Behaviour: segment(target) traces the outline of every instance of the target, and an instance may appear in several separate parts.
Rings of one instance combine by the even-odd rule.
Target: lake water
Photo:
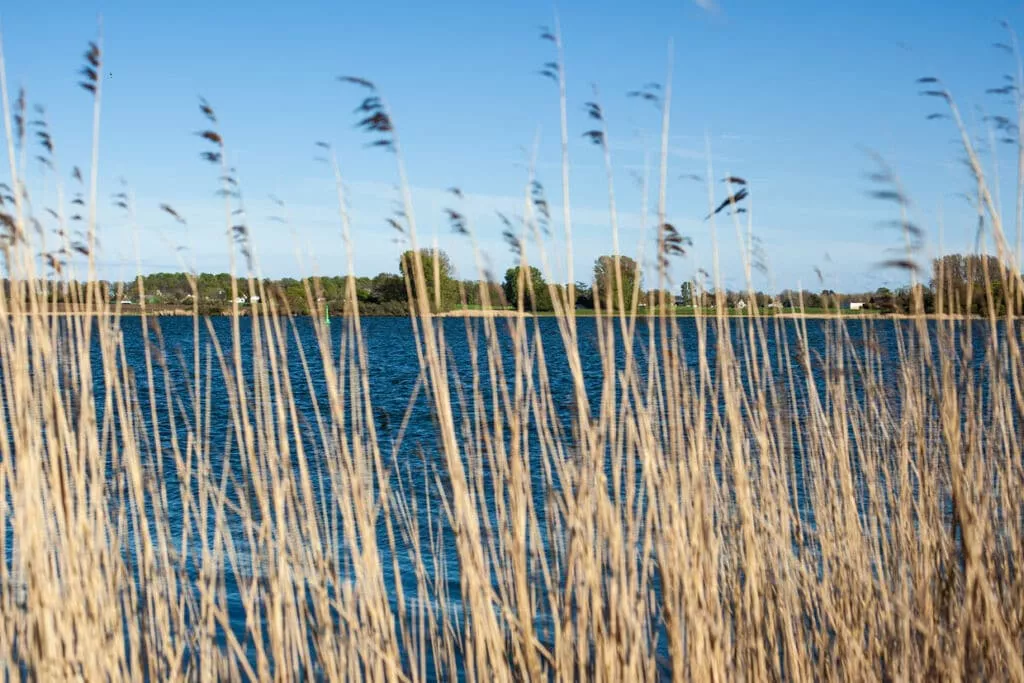
[[[402,480],[402,497],[419,501],[421,539],[429,551],[430,523],[444,517],[437,486],[446,486],[444,460],[439,452],[435,412],[419,384],[421,372],[415,335],[407,318],[367,318],[362,320],[374,421],[393,483]],[[193,321],[189,318],[160,318],[158,332],[143,333],[139,318],[122,320],[125,359],[134,374],[141,413],[147,417],[151,395],[160,413],[158,437],[164,448],[164,462],[151,464],[164,480],[172,537],[182,539],[184,509],[179,468],[170,454],[177,436],[179,449],[187,438],[194,362]],[[287,354],[281,354],[295,391],[292,398],[301,436],[287,435],[289,441],[301,440],[314,471],[314,487],[320,490],[326,459],[338,457],[318,434],[316,411],[329,411],[328,382],[312,320],[295,319]],[[211,378],[204,390],[205,450],[210,453],[211,477],[218,481],[227,466],[236,476],[227,497],[237,502],[245,494],[244,465],[239,461],[231,393],[210,344],[214,336],[231,359],[231,319],[215,318],[201,326],[202,369]],[[827,341],[837,331],[833,320],[771,322],[759,353],[765,353],[782,378],[786,368],[792,370],[801,397],[810,385],[826,395]],[[438,322],[444,333],[455,424],[473,416],[473,343],[478,344],[482,359],[486,357],[482,321],[450,318]],[[571,450],[575,408],[574,385],[556,318],[540,318],[527,324],[531,334],[536,334],[543,347],[551,400],[563,423],[563,443]],[[851,349],[871,349],[880,376],[896,381],[900,368],[900,347],[914,330],[911,322],[845,320],[843,326]],[[597,411],[605,376],[598,323],[593,317],[577,320],[582,376],[592,411]],[[408,596],[416,594],[416,575],[399,541],[396,574],[386,531],[382,522],[377,529],[385,580],[397,612],[396,585],[401,582]],[[443,532],[443,560],[432,580],[447,582],[453,613],[461,611],[459,572],[453,534],[447,525]],[[672,347],[690,369],[700,369],[700,326],[694,319],[678,319],[678,337]],[[530,446],[533,457],[533,503],[542,518],[549,513],[550,494],[536,439]],[[236,579],[229,574],[226,587],[232,626],[245,641],[245,615]],[[248,389],[254,387],[253,340],[250,320],[240,320],[240,347]],[[652,329],[641,319],[635,341],[637,369],[645,386]],[[163,348],[167,375],[158,368],[151,386],[144,371],[146,343]],[[514,372],[514,358],[507,320],[497,320],[504,370],[510,377]],[[345,320],[337,317],[329,328],[333,355],[351,340]],[[713,322],[707,326],[708,376],[713,385],[722,371],[714,357],[716,328]],[[240,558],[253,557],[237,514],[227,515]],[[791,491],[808,526],[814,524],[814,514],[807,504],[807,492],[798,485]],[[808,384],[796,351],[804,334],[810,352],[812,381]],[[482,469],[483,489],[493,495],[491,464],[478,455],[468,466]],[[975,348],[983,350],[990,330],[984,323],[970,325]],[[743,320],[728,323],[735,344],[743,347],[749,331]],[[195,578],[199,544],[189,549],[189,572]],[[253,420],[261,407],[262,396],[251,394],[248,403]],[[626,355],[621,343],[616,345],[616,368],[623,370]],[[318,495],[321,504],[332,507],[329,484]],[[969,365],[976,369],[984,368],[985,355],[979,352]],[[345,557],[337,558],[351,582],[356,580]],[[101,413],[106,390],[100,381],[96,388]],[[723,407],[712,400],[708,406],[708,420]],[[172,397],[177,426],[173,427],[166,396]],[[482,502],[490,517],[495,514],[493,497]],[[796,439],[793,446],[797,474],[802,472]],[[479,364],[485,387],[490,374],[483,359]],[[261,579],[260,561],[255,561],[251,579]],[[482,405],[491,423],[494,406],[488,402]],[[898,411],[899,392],[889,393]],[[93,357],[97,371],[101,365],[98,352]],[[661,336],[653,327],[655,349]],[[460,391],[468,402],[464,408],[459,401]]]

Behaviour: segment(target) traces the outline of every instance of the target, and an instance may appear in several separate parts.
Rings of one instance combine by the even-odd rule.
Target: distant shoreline
[[[731,319],[789,319],[793,320],[806,319],[833,319],[838,318],[850,320],[914,320],[922,318],[929,320],[986,320],[984,316],[973,315],[927,314],[920,316],[907,314],[851,313],[804,313],[795,312],[770,314],[762,313],[756,316],[748,314],[732,313],[722,316]],[[557,317],[551,312],[538,313],[498,310],[487,311],[459,310],[437,314],[436,317],[453,318],[491,318],[500,317],[505,318],[528,317]],[[677,312],[665,317],[694,318],[699,316],[695,313],[683,313]],[[583,313],[577,312],[577,317],[584,318],[599,317],[595,312],[588,310]],[[645,313],[639,312],[637,318],[659,317],[658,313]],[[710,318],[718,318],[716,313],[706,313],[699,317]]]
[[[853,312],[842,311],[838,315],[835,311],[803,313],[799,312],[771,313],[762,312],[756,316],[747,313],[731,312],[723,316],[730,319],[777,319],[796,320],[833,319],[838,318],[854,320],[914,320],[922,318],[926,320],[987,320],[985,316],[972,315],[926,314],[919,316],[908,314],[887,314],[857,311]],[[534,312],[503,309],[480,310],[474,309],[459,309],[435,314],[436,318],[517,318],[521,317],[542,318],[557,317],[554,312]],[[152,317],[192,317],[193,309],[180,307],[164,308],[158,306],[146,308],[145,315]],[[143,311],[138,305],[121,305],[119,317],[142,317]],[[39,314],[47,317],[73,315],[86,315],[79,311],[67,310],[61,307],[56,310],[49,310]],[[576,310],[576,318],[598,318],[598,313],[591,309]],[[362,313],[361,318],[407,318],[408,314],[396,315],[381,315]],[[668,315],[678,318],[698,318],[697,312],[677,312]],[[199,317],[231,317],[229,312],[201,313]],[[638,311],[637,319],[659,317],[658,313]],[[245,305],[239,307],[239,314],[244,317],[249,315],[249,307]],[[700,317],[709,318],[718,318],[717,312],[706,312]],[[117,313],[117,306],[112,306],[109,310],[110,315]],[[308,313],[298,317],[309,317]]]
[[[886,314],[856,311],[857,312],[817,312],[805,313],[797,312],[775,313],[761,313],[756,316],[745,313],[728,313],[724,317],[731,319],[749,319],[753,318],[766,319],[833,319],[838,318],[856,320],[914,320],[922,318],[929,320],[962,320],[966,319],[985,320],[984,316],[971,315],[933,314],[926,314],[919,316],[908,314]],[[556,317],[553,312],[532,313],[509,310],[456,310],[437,314],[436,317],[455,318],[481,318]],[[678,318],[698,318],[697,312],[675,312],[668,315]],[[591,308],[584,311],[576,311],[577,317],[586,318],[599,317]],[[637,318],[659,317],[658,313],[637,312]],[[718,318],[717,313],[709,312],[700,316],[706,318]]]

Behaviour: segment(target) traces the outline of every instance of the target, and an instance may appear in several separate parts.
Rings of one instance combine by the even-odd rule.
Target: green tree
[[[896,304],[890,289],[884,286],[878,288],[875,293],[871,295],[869,302],[871,307],[883,313],[893,313],[896,309]]]
[[[473,306],[482,306],[486,303],[493,307],[502,307],[505,300],[503,284],[484,280],[466,280],[461,283],[465,293],[466,304]]]
[[[692,306],[693,302],[693,283],[689,279],[682,282],[680,289],[681,305],[684,306]]]
[[[418,254],[422,264],[425,281],[425,289],[423,293],[432,311],[437,312],[450,310],[459,304],[458,282],[454,279],[454,269],[448,256],[444,251],[435,251],[431,249],[421,249]],[[412,251],[405,251],[400,258],[400,270],[403,276],[408,276],[414,301],[420,297],[415,272],[416,254]]]
[[[407,299],[407,293],[405,281],[401,275],[390,273],[380,273],[372,279],[370,288],[375,298],[381,302],[405,302]]]
[[[1007,279],[1007,270],[997,257],[991,255],[963,254],[950,254],[933,261],[933,274],[930,287],[936,299],[942,297],[942,312],[967,313],[986,316],[989,312],[989,293],[991,297],[992,312],[998,315],[1005,313],[1016,289],[1012,274]],[[1021,311],[1022,293],[1018,293],[1015,311]]]
[[[576,293],[576,305],[578,308],[589,309],[595,309],[593,290],[592,286],[584,282],[581,281],[576,283],[575,291]]]
[[[522,288],[524,310],[553,311],[553,306],[549,289],[540,270],[535,267],[529,266],[529,272],[530,282],[521,279],[521,269],[518,265],[506,271],[503,289],[506,300],[512,305],[518,305],[520,287]]]
[[[612,303],[610,310],[618,310],[618,293],[615,288],[617,280],[616,275],[616,257],[609,255],[603,255],[596,260],[594,266],[594,284],[603,307],[608,308],[609,295]],[[622,297],[626,312],[630,311],[632,307],[634,287],[642,284],[642,276],[637,263],[634,259],[624,256],[618,256],[621,273]]]
[[[825,304],[819,294],[806,290],[802,290],[801,295],[803,302],[803,306],[808,309],[818,309],[823,308]],[[793,303],[799,307],[799,298]]]

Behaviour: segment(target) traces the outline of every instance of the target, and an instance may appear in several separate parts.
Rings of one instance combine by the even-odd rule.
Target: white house
[[[736,307],[736,309],[742,310],[746,308],[747,304],[746,300],[741,299],[737,302]]]
[[[862,310],[864,306],[864,302],[856,302],[850,301],[848,307],[849,305],[849,310]]]

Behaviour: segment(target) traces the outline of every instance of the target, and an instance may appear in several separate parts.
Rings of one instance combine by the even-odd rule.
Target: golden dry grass
[[[42,680],[372,679],[377,680],[810,680],[1024,679],[1024,604],[1021,433],[1024,377],[1017,312],[983,322],[984,335],[961,334],[963,321],[866,322],[862,336],[837,317],[816,342],[804,320],[697,318],[691,335],[673,317],[638,319],[634,312],[595,318],[601,370],[597,385],[586,386],[575,317],[553,287],[560,345],[542,344],[538,320],[522,315],[467,320],[468,366],[451,364],[449,333],[419,297],[410,318],[420,371],[409,401],[426,400],[434,420],[431,450],[420,459],[402,444],[406,418],[395,436],[381,435],[353,280],[338,347],[316,318],[316,346],[295,346],[296,322],[247,272],[233,287],[261,295],[243,319],[236,305],[227,334],[199,339],[212,324],[194,313],[192,363],[176,360],[144,308],[140,324],[147,337],[143,367],[129,367],[120,311],[96,294],[92,257],[86,284],[68,283],[77,303],[52,314],[51,291],[40,291],[28,204],[15,192],[12,236],[3,256],[12,281],[0,304],[0,409],[9,434],[0,443],[0,662],[7,678]],[[551,363],[569,367],[571,402],[567,409],[547,374]],[[212,401],[221,389],[227,396],[227,421],[212,425]],[[409,291],[426,291],[423,265],[417,257]],[[339,170],[335,162],[343,233],[350,236]],[[406,190],[406,230],[415,247],[415,216]],[[228,240],[252,248],[228,221]],[[882,325],[891,325],[891,344],[878,343]],[[242,359],[241,338],[251,339],[251,358]],[[11,148],[12,185],[22,177]]]

